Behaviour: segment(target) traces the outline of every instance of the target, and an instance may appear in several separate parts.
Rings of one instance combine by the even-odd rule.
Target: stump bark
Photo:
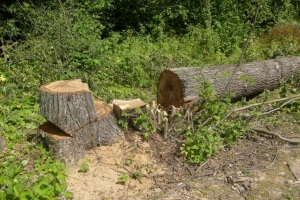
[[[215,66],[202,69],[194,67],[188,68],[177,68],[164,70],[159,77],[158,88],[157,102],[163,106],[168,107],[172,105],[179,107],[198,98],[200,92],[199,87],[201,83],[200,79],[211,83],[217,93],[217,97],[222,98],[228,95],[232,99],[239,99],[242,97],[247,97],[256,95],[267,89],[270,90],[274,89],[279,86],[281,82],[287,80],[291,75],[300,71],[300,56],[289,56],[287,57],[280,57],[273,59],[243,64],[235,70],[236,65]]]
[[[40,126],[38,130],[38,138],[39,140],[45,148],[51,152],[53,157],[57,159],[59,159],[63,162],[69,167],[74,166],[77,162],[80,159],[84,158],[85,153],[84,149],[85,149],[84,145],[77,140],[77,139],[70,136],[56,126],[50,122],[46,122]]]
[[[82,82],[79,78],[75,80],[59,81],[50,83],[45,85],[41,86],[40,91],[40,114],[44,117],[49,121],[57,126],[62,130],[68,134],[74,136],[80,128],[89,123],[97,121],[97,115],[95,106],[93,102],[93,98],[92,93],[89,89],[87,84]]]

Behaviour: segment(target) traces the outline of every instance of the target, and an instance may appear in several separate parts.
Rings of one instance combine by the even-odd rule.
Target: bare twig
[[[283,98],[277,99],[269,101],[257,103],[246,106],[239,108],[234,109],[233,112],[241,111],[244,110],[254,107],[259,106],[265,104],[270,104],[280,102],[282,101],[294,99],[300,97],[300,94],[294,96]]]
[[[298,177],[291,168],[290,164],[288,162],[287,164],[288,168],[296,180],[298,181],[300,179]]]
[[[292,103],[296,100],[300,99],[300,95],[299,97],[291,99],[283,104],[281,106],[274,109],[272,109],[266,112],[260,114],[257,116],[261,116],[266,115],[279,110],[283,108],[285,106]]]
[[[164,119],[165,124],[163,138],[166,139],[167,139],[168,131],[168,119],[166,116]]]
[[[250,130],[253,130],[259,133],[267,134],[270,135],[274,136],[283,141],[288,142],[292,144],[300,144],[300,141],[293,140],[285,138],[278,134],[267,130],[260,128],[254,127]]]
[[[267,169],[271,167],[275,162],[277,158],[278,154],[278,148],[276,151],[276,154],[271,164],[266,167],[265,169]]]
[[[157,110],[157,124],[160,125],[161,125],[161,112],[158,108]]]
[[[195,176],[199,171],[201,169],[209,162],[209,159],[207,159],[203,164],[199,166],[195,172],[185,181],[185,183],[189,182],[191,179],[195,177]]]

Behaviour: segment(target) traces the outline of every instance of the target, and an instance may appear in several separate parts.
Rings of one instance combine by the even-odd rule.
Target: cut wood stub
[[[113,109],[115,114],[118,120],[119,119],[120,119],[122,115],[122,112],[127,111],[132,111],[136,109],[137,108],[145,108],[147,104],[143,101],[140,99],[134,99],[132,100],[113,100]]]
[[[93,122],[97,121],[97,112],[93,100],[92,92],[89,89],[87,84],[82,82],[79,78],[74,80],[58,81],[46,84],[40,87],[40,111],[41,115],[54,124],[66,133],[73,137],[77,132],[78,130],[87,124]]]
[[[279,57],[275,59],[265,60],[257,62],[246,63],[239,66],[234,65],[216,66],[204,68],[203,69],[194,67],[188,68],[177,68],[165,70],[160,74],[158,85],[157,103],[166,108],[172,105],[176,107],[182,106],[186,103],[190,103],[192,99],[198,98],[200,93],[201,80],[211,83],[216,92],[218,98],[222,98],[226,96],[230,97],[232,99],[239,99],[243,97],[250,97],[258,94],[266,90],[272,90],[279,86],[281,82],[287,80],[291,75],[300,71],[300,56],[288,56],[286,57]]]
[[[46,122],[40,126],[38,130],[38,139],[47,150],[49,150],[54,158],[59,159],[63,162],[69,167],[74,166],[77,162],[78,160],[83,158],[85,153],[84,151],[85,147],[84,144],[79,142],[77,138],[74,138],[66,134],[66,133],[50,122]]]

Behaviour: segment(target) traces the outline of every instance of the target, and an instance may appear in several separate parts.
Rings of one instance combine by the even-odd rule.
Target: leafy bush
[[[200,96],[201,100],[198,105],[200,110],[197,117],[194,120],[192,124],[194,126],[189,128],[185,135],[185,141],[181,148],[181,153],[187,157],[188,162],[194,163],[198,163],[203,162],[209,157],[213,154],[216,153],[222,144],[229,146],[231,145],[241,136],[247,131],[247,122],[242,118],[237,116],[233,119],[230,118],[228,114],[229,114],[231,107],[230,103],[230,99],[221,100],[216,97],[216,93],[211,84],[201,80]]]

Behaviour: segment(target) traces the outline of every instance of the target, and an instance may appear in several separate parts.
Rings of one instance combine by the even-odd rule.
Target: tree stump
[[[80,130],[81,134],[79,134],[82,139],[83,137],[91,132],[97,133],[95,137],[97,138],[96,140],[96,144],[99,145],[110,145],[117,141],[121,139],[121,135],[122,131],[121,130],[117,125],[117,121],[113,113],[112,109],[113,108],[105,103],[106,102],[100,101],[94,101],[97,111],[97,121],[93,123],[88,124],[81,129]],[[87,146],[86,149],[94,148],[92,144],[91,146]],[[92,143],[87,141],[87,145]]]
[[[157,102],[164,107],[168,107],[172,105],[179,107],[198,98],[199,98],[201,79],[211,83],[217,93],[217,97],[222,98],[228,95],[232,99],[239,99],[242,97],[247,97],[256,95],[267,89],[270,90],[274,89],[279,86],[282,81],[284,81],[292,75],[300,71],[300,57],[292,56],[287,57],[280,57],[273,59],[243,64],[235,70],[235,65],[216,66],[202,69],[193,67],[189,68],[177,68],[164,70],[159,77],[158,88]]]
[[[97,121],[95,122],[89,123],[84,126],[71,136],[66,133],[54,124],[50,122],[46,122],[38,128],[38,137],[41,142],[46,149],[52,152],[54,158],[60,159],[69,166],[74,165],[80,159],[84,157],[85,150],[91,149],[103,145],[110,145],[118,141],[121,137],[121,129],[117,126],[117,122],[112,112],[112,108],[102,101],[95,101],[94,103],[97,110]]]
[[[121,139],[121,130],[117,125],[117,121],[112,111],[112,107],[101,101],[93,101],[92,94],[88,89],[88,85],[77,79],[78,80],[60,81],[54,82],[41,86],[41,113],[48,121],[39,127],[38,132],[38,139],[42,142],[43,146],[51,152],[55,158],[61,159],[64,162],[69,166],[74,166],[79,159],[83,158],[86,150],[91,149],[97,146],[106,145],[110,145]]]
[[[141,108],[146,107],[146,103],[140,99],[135,99],[131,100],[113,100],[113,109],[115,114],[118,120],[119,119],[120,119],[122,115],[122,112],[127,111],[131,111],[137,108]]]
[[[59,81],[43,85],[40,89],[40,111],[41,115],[54,124],[62,130],[71,136],[74,136],[78,130],[87,124],[93,122],[97,121],[97,115],[95,106],[93,102],[92,92],[89,89],[87,84],[82,82],[79,78],[75,80]]]

